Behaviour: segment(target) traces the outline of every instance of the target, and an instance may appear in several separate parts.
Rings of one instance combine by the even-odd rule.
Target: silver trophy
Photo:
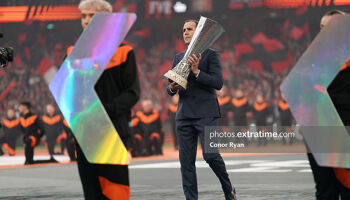
[[[193,54],[197,55],[202,53],[212,45],[219,37],[224,31],[223,27],[215,21],[205,17],[201,16],[199,21],[195,32],[189,45],[183,58],[175,67],[163,75],[171,80],[175,82],[185,89],[186,89],[187,85],[187,79],[191,71],[189,63],[187,58]]]

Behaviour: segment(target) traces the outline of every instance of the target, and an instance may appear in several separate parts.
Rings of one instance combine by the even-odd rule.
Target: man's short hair
[[[341,14],[341,15],[345,15],[346,13],[340,10],[330,10],[332,11],[328,11],[327,14],[326,12],[324,16],[331,16]]]
[[[112,12],[112,5],[108,2],[104,0],[82,0],[79,4],[78,8],[82,11],[84,9],[94,9],[99,12],[108,12],[108,13]]]
[[[30,102],[26,101],[22,101],[24,102],[20,102],[20,105],[22,105],[28,108],[29,110],[31,107],[31,106]]]
[[[9,107],[7,110],[7,111],[12,110],[12,111],[16,111],[13,107]]]
[[[199,22],[197,21],[199,20],[192,19],[188,19],[184,21],[186,22],[184,23],[190,22],[194,22],[196,25],[197,26]]]

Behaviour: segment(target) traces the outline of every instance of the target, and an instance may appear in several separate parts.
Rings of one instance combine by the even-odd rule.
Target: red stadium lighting
[[[275,8],[294,8],[307,5],[308,6],[317,7],[326,6],[330,6],[332,1],[330,0],[265,0],[264,2],[266,6],[272,7]],[[333,5],[338,6],[346,5],[350,5],[350,0],[333,0]]]
[[[63,6],[59,6],[51,7],[48,9],[43,9],[43,12],[39,13],[34,13],[35,8],[33,7],[29,10],[29,6],[16,6],[4,7],[0,7],[0,23],[13,22],[22,22],[28,20],[50,21],[61,20],[70,20],[79,19],[80,17],[80,12],[76,6],[72,5],[65,5]],[[38,10],[41,10],[41,7],[39,6]],[[28,18],[26,18],[27,14],[28,13],[29,13]]]
[[[350,5],[350,0],[334,0],[333,3],[334,1],[334,5],[338,6],[345,5]]]

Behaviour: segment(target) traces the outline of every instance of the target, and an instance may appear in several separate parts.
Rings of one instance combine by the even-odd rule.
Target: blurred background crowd
[[[139,17],[126,38],[125,43],[132,45],[135,50],[141,85],[141,100],[135,108],[135,117],[138,111],[144,111],[145,107],[142,102],[152,103],[152,108],[147,113],[154,109],[158,111],[162,142],[171,136],[171,117],[168,113],[172,103],[165,89],[168,83],[163,74],[171,68],[172,59],[176,53],[184,51],[186,47],[182,40],[182,27],[185,19],[198,19],[202,15],[218,21],[225,28],[225,32],[212,47],[219,51],[223,68],[224,83],[227,88],[226,95],[232,98],[237,90],[241,90],[251,106],[255,103],[257,95],[261,95],[271,110],[271,117],[275,122],[279,123],[278,103],[281,98],[279,86],[288,73],[319,31],[319,19],[327,11],[334,8],[348,11],[346,6],[336,6],[335,1],[296,1],[292,3],[280,4],[276,1],[252,0],[224,0],[220,1],[208,0],[184,0],[180,1],[172,0],[122,0],[118,1],[109,0],[113,5],[114,11],[136,12]],[[63,6],[77,7],[79,0],[45,1],[40,0],[33,2],[13,0],[0,2],[0,11],[6,7],[27,6],[27,18],[12,21],[0,16],[4,38],[0,40],[0,46],[12,46],[15,50],[14,62],[5,70],[0,70],[0,119],[4,117],[8,108],[15,108],[20,101],[27,100],[31,102],[33,112],[39,115],[45,114],[45,105],[55,102],[48,88],[48,83],[64,60],[67,47],[74,44],[82,30],[80,23],[79,11],[73,9],[66,12],[72,12],[68,18],[47,19],[38,17],[41,12],[48,12],[52,9],[58,9]],[[233,125],[234,115],[229,114],[228,123]],[[254,123],[253,111],[248,121]]]

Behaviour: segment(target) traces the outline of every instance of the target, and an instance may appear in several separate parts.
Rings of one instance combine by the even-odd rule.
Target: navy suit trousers
[[[179,152],[179,156],[181,165],[182,183],[184,192],[187,200],[198,200],[198,192],[196,170],[195,165],[198,141],[199,136],[202,147],[204,146],[204,130],[205,126],[213,126],[217,125],[217,118],[198,118],[196,119],[180,119],[176,120],[176,129],[178,137]],[[232,187],[225,165],[224,161],[219,153],[204,153],[203,149],[203,158],[209,165],[218,178],[222,186],[223,190],[226,196],[232,192]]]

